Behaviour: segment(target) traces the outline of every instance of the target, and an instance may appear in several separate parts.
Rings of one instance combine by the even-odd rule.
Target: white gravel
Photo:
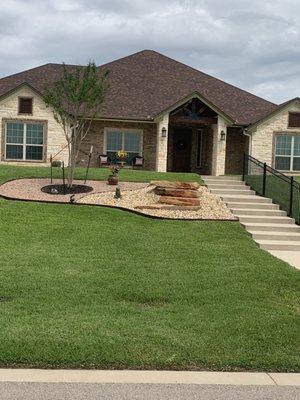
[[[212,195],[204,185],[199,188],[200,207],[196,209],[186,209],[188,210],[179,209],[176,206],[172,207],[168,206],[168,209],[154,209],[140,208],[144,206],[152,206],[159,205],[158,201],[159,197],[153,193],[153,186],[146,186],[148,187],[136,190],[128,190],[121,192],[122,199],[114,199],[114,193],[109,192],[103,193],[94,193],[86,195],[77,200],[77,203],[88,204],[95,204],[121,207],[133,210],[136,210],[145,214],[164,218],[185,219],[215,219],[234,220],[235,218],[226,205],[218,196]]]

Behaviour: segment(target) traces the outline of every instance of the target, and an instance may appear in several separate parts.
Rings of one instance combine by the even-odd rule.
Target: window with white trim
[[[289,135],[284,134],[276,136],[275,149],[275,168],[279,170],[288,171],[300,171],[300,135]]]
[[[44,124],[32,122],[15,121],[6,123],[5,138],[5,160],[39,161],[43,161],[44,145]]]
[[[106,130],[106,147],[105,152],[110,158],[112,162],[116,161],[116,152],[120,150],[124,150],[128,155],[126,162],[130,162],[136,156],[142,155],[142,131],[126,130],[119,130]]]

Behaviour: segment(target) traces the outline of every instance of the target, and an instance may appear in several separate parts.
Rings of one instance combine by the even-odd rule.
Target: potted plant
[[[119,150],[116,154],[116,156],[119,161],[122,167],[126,162],[126,158],[128,157],[128,153],[127,152],[123,150]]]
[[[118,168],[114,166],[110,168],[111,172],[109,176],[107,181],[109,185],[117,185],[119,181],[119,177],[118,172],[119,174],[119,168]]]

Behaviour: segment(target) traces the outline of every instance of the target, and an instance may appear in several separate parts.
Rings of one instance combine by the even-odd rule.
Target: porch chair
[[[110,157],[106,155],[99,155],[99,166],[100,168],[104,166],[109,166],[111,163]]]
[[[141,156],[137,156],[133,157],[132,161],[132,165],[133,169],[136,168],[143,168],[144,164],[144,158]]]

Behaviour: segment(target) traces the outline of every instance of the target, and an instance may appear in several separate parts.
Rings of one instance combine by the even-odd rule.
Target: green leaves
[[[109,73],[107,70],[103,71],[99,70],[94,62],[90,61],[87,66],[70,67],[62,64],[62,78],[53,85],[44,90],[43,99],[47,106],[52,108],[55,117],[57,121],[64,124],[69,123],[75,123],[77,119],[93,118],[99,113],[104,100],[105,95],[108,89],[108,77]]]

